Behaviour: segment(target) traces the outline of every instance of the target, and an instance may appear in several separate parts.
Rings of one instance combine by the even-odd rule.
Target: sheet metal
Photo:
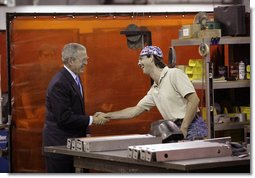
[[[151,149],[155,147],[162,147],[164,145],[164,146],[168,144],[162,144],[163,143],[157,144],[157,143],[155,144],[143,145],[129,146],[128,149],[128,157],[130,158],[137,159],[141,159],[145,160],[145,153],[146,151]]]
[[[219,138],[207,139],[203,140],[189,141],[174,143],[154,144],[146,145],[142,145],[130,146],[128,150],[128,156],[129,158],[138,159],[149,161],[157,161],[156,158],[156,154],[159,150],[162,151],[167,151],[172,149],[176,147],[184,145],[184,147],[183,149],[191,147],[194,145],[200,145],[202,146],[207,143],[205,142],[214,143],[220,143],[224,145],[226,145],[226,143],[231,142],[231,137],[223,137]],[[221,153],[221,154],[225,155],[222,153]]]
[[[147,161],[153,161],[155,157],[155,150],[161,149],[165,150],[169,150],[167,149],[171,148],[172,144],[177,144],[175,143],[163,143],[165,144],[160,143],[160,144],[141,145],[131,146],[129,148],[128,155],[128,157],[135,159],[139,159],[146,160],[147,154],[151,154],[148,159]],[[192,141],[188,141],[186,142],[190,142]],[[129,155],[133,155],[131,156],[129,156]],[[150,153],[147,153],[148,152]]]
[[[231,137],[218,137],[220,138],[215,138],[202,140],[202,141],[209,142],[225,143],[227,143],[231,142]],[[198,139],[197,141],[199,141]]]
[[[229,145],[221,143],[213,142],[181,142],[179,143],[174,143],[170,145],[169,146],[168,148],[167,146],[161,147],[154,147],[146,150],[146,161],[159,161],[157,162],[166,161],[180,160],[187,159],[206,158],[213,157],[228,156],[232,155],[232,151]]]
[[[188,159],[206,158],[217,157],[230,156],[232,155],[232,151],[230,146],[226,144],[209,142],[195,142],[192,144],[188,145],[184,143],[182,144],[176,145],[169,150],[162,150],[156,151],[156,161],[160,162],[165,161],[183,160]]]
[[[116,150],[127,149],[129,145],[130,146],[133,145],[137,145],[157,143],[162,143],[162,139],[148,134],[135,134],[131,135],[121,135],[113,136],[93,137],[89,137],[79,138],[75,139],[76,144],[75,145],[75,150],[80,151],[90,152],[95,151],[103,151]]]

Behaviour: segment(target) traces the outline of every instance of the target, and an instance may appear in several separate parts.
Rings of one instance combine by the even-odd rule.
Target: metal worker
[[[109,119],[124,119],[133,118],[139,115],[145,111],[149,111],[152,107],[156,106],[161,114],[164,120],[170,120],[174,122],[180,129],[186,139],[191,140],[207,137],[207,128],[205,123],[199,113],[198,105],[200,101],[192,84],[188,77],[182,70],[175,68],[171,68],[167,67],[163,60],[163,54],[160,48],[156,46],[145,46],[140,53],[138,64],[141,69],[142,69],[144,74],[148,75],[152,78],[154,82],[147,94],[139,101],[137,105],[133,107],[129,107],[125,109],[118,111],[106,113],[97,113]]]

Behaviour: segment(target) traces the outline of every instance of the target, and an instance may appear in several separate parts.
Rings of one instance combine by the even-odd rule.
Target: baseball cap
[[[163,54],[160,48],[156,46],[147,46],[145,47],[144,47],[140,53],[140,56],[149,55],[155,55],[161,58],[163,58]]]

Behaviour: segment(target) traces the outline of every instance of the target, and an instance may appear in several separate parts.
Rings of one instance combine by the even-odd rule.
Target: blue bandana
[[[140,56],[149,55],[155,55],[161,58],[163,58],[163,54],[160,48],[156,46],[147,46],[145,47],[144,47],[140,53]]]

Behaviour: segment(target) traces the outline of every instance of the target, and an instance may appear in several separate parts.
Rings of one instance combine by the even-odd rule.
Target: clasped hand
[[[102,125],[109,121],[109,118],[105,117],[105,114],[101,112],[96,112],[93,116],[93,124],[98,125]]]

